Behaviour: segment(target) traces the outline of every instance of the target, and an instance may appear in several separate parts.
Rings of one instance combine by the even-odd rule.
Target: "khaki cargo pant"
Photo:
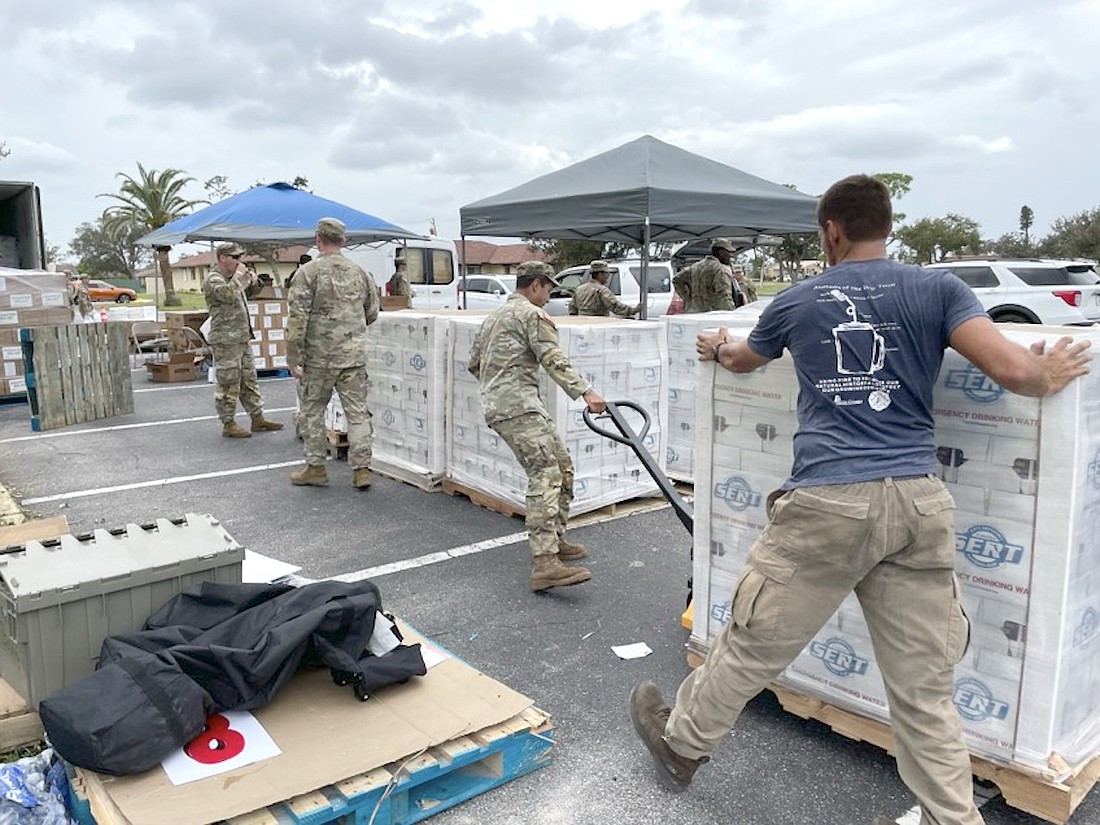
[[[706,661],[681,684],[666,729],[666,740],[675,752],[693,759],[709,754],[737,719],[745,704],[777,677],[825,623],[853,588],[860,602],[887,691],[899,775],[922,805],[921,825],[979,825],[983,821],[974,804],[970,763],[959,716],[952,701],[955,666],[968,644],[969,624],[961,606],[955,573],[954,502],[942,482],[931,476],[812,487],[774,493],[769,499],[769,525],[754,544],[734,589],[730,621],[714,640]]]
[[[532,556],[557,553],[559,537],[564,535],[569,516],[569,509],[573,496],[574,470],[572,461],[552,422],[542,414],[532,412],[490,425],[504,440],[512,450],[528,478],[525,519]]]
[[[373,428],[371,415],[367,406],[368,382],[365,366],[342,368],[307,367],[299,384],[299,432],[303,440],[305,457],[308,465],[323,466],[327,456],[327,446],[324,423],[324,414],[334,389],[339,396],[348,424],[348,464],[353,470],[369,468],[372,455]]]
[[[252,352],[249,343],[213,344],[212,351],[214,360],[216,385],[215,394],[215,409],[222,423],[228,423],[234,419],[238,400],[251,417],[260,417],[263,413],[261,396]]]

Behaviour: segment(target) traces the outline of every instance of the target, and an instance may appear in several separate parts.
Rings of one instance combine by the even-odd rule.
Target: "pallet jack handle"
[[[653,479],[683,525],[693,535],[694,520],[692,508],[680,496],[644,445],[643,440],[650,430],[651,419],[645,408],[631,401],[608,402],[606,404],[606,412],[593,416],[587,409],[583,409],[583,418],[586,425],[597,434],[630,447],[635,453]],[[643,426],[640,433],[636,433],[620,408],[627,408],[642,416]],[[599,426],[596,421],[609,417],[619,432]]]

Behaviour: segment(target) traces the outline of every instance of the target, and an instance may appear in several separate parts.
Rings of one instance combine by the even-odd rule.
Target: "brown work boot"
[[[356,488],[362,490],[368,489],[371,485],[371,474],[369,468],[355,468],[353,474],[352,485]]]
[[[530,579],[530,590],[537,592],[556,587],[574,585],[588,581],[591,577],[590,571],[582,566],[565,566],[556,554],[544,554],[533,557],[532,571]]]
[[[659,781],[668,789],[674,792],[681,792],[687,789],[698,767],[708,761],[709,757],[691,759],[681,756],[672,750],[664,739],[664,733],[671,709],[662,697],[658,688],[652,682],[641,682],[631,692],[629,703],[630,714],[635,730],[652,755]]]
[[[234,438],[250,438],[252,434],[239,425],[233,420],[223,423],[223,429],[222,433],[223,437]]]
[[[290,472],[290,478],[293,484],[299,486],[326,486],[328,483],[327,471],[324,465],[311,465],[307,464],[304,468]]]
[[[559,538],[558,543],[558,557],[561,561],[566,562],[577,561],[587,556],[587,551],[584,545],[567,541],[563,538]]]
[[[268,420],[261,416],[252,418],[251,428],[252,432],[271,431],[275,431],[283,429],[284,425],[282,423]]]

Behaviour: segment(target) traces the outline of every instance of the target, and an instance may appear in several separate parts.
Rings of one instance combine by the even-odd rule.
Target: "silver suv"
[[[1100,278],[1092,263],[1049,259],[1002,259],[992,257],[977,259],[964,259],[928,264],[931,269],[947,269],[970,286],[992,319],[999,322],[1033,323],[1053,325],[1088,325],[1100,321]]]

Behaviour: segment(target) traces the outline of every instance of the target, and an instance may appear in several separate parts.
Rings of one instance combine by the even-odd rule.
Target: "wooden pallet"
[[[443,479],[442,475],[425,472],[419,472],[411,468],[396,464],[374,455],[371,462],[371,471],[379,474],[417,487],[427,492],[433,492],[440,489]]]
[[[533,707],[505,722],[435,746],[402,762],[395,762],[312,792],[228,820],[226,825],[321,825],[325,823],[372,823],[376,825],[405,825],[416,822],[549,764],[552,758],[553,728],[549,716]],[[100,774],[76,768],[71,779],[73,793],[72,816],[81,825],[131,825],[112,800]]]
[[[666,500],[657,492],[652,495],[608,504],[598,508],[571,515],[569,522],[569,527],[577,527],[605,520],[609,518],[660,509],[669,506]],[[475,489],[449,478],[443,478],[442,483],[442,490],[450,495],[462,495],[478,506],[516,518],[525,518],[525,508],[502,500],[488,493]],[[690,495],[691,486],[683,485],[676,485]]]
[[[41,721],[37,713],[30,709],[23,697],[4,680],[0,678],[0,752],[6,752],[22,746],[42,740],[44,734]]]
[[[972,773],[976,776],[997,786],[1007,805],[1057,825],[1065,825],[1073,813],[1100,779],[1100,754],[1074,767],[1060,764],[1057,771],[1043,772],[1025,765],[996,763],[971,754]],[[813,719],[830,727],[833,731],[853,740],[872,744],[894,756],[894,745],[889,725],[782,685],[773,684],[768,687],[786,711],[804,719]],[[704,658],[698,651],[689,649],[686,659],[690,667],[698,667]]]
[[[490,494],[475,489],[445,477],[442,481],[442,491],[452,496],[460,495],[466,497],[473,503],[486,509],[511,517],[524,518],[525,514],[524,509],[513,504],[502,500]]]
[[[20,392],[4,394],[0,394],[0,405],[19,404],[28,403],[28,396],[26,392]]]
[[[349,446],[347,439],[347,433],[326,428],[325,433],[328,452],[329,456],[334,460],[346,460]]]

